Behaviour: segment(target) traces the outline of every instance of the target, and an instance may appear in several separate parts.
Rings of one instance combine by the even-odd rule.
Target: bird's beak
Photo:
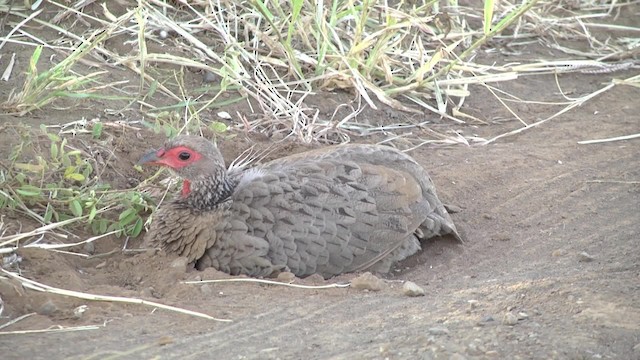
[[[146,154],[138,161],[137,165],[166,165],[161,157],[158,156],[159,153],[163,153],[163,151],[161,150],[152,150]]]

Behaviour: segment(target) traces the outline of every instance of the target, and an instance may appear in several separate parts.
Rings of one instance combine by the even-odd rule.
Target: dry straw
[[[224,322],[229,322],[232,320],[216,318],[206,314],[198,312],[159,303],[136,298],[113,296],[98,295],[70,290],[61,289],[46,285],[26,278],[16,273],[8,271],[4,269],[0,269],[3,274],[20,282],[26,288],[37,291],[50,293],[65,296],[94,301],[115,302],[129,304],[134,304],[152,307],[188,315],[206,319]]]

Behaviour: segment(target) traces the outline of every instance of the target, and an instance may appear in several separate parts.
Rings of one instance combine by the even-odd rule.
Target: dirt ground
[[[37,313],[1,331],[99,325],[95,330],[49,333],[0,335],[0,357],[4,359],[139,359],[143,358],[304,359],[640,359],[640,139],[579,146],[578,141],[640,133],[640,89],[620,86],[545,124],[486,146],[421,147],[410,152],[431,174],[443,202],[457,210],[452,216],[466,243],[461,245],[443,238],[425,245],[423,251],[399,266],[381,291],[365,291],[348,288],[311,290],[242,283],[187,285],[181,281],[224,277],[211,269],[203,272],[172,266],[172,258],[118,252],[89,260],[42,250],[20,250],[22,276],[53,286],[98,294],[137,297],[199,311],[234,322],[217,322],[137,305],[88,301],[26,290],[12,280],[0,279],[0,295],[5,303],[0,325],[25,313]],[[104,180],[121,187],[133,186],[145,177],[131,168],[145,151],[162,143],[163,136],[141,129],[110,129],[108,147],[116,150]],[[459,125],[444,121],[433,126],[440,132],[453,131],[487,137],[521,127],[487,90],[478,87],[462,109],[486,121],[489,125]],[[58,124],[98,116],[105,122],[122,119],[102,112],[105,105],[97,100],[63,110],[39,111],[25,117],[1,116],[2,161],[16,140],[16,124]],[[525,78],[498,86],[526,100],[559,100],[553,75]],[[632,72],[611,74],[560,75],[559,84],[573,96],[591,93],[614,77],[627,78]],[[232,159],[253,144],[265,148],[273,142],[265,136],[238,134],[234,140],[218,142],[227,159]],[[530,124],[553,112],[544,105],[516,103],[511,106]],[[319,94],[309,102],[327,113],[350,94]],[[305,150],[310,147],[285,139],[271,158]],[[95,254],[122,248],[124,239],[106,238],[96,242]],[[411,280],[426,290],[424,297],[406,297],[401,291],[404,280]],[[2,210],[8,232],[30,224],[28,220]],[[350,281],[359,274],[348,274],[326,281],[315,278],[297,279],[295,283],[320,284]],[[360,117],[375,123],[389,123],[390,111],[367,111]],[[23,66],[32,49],[14,47]],[[20,79],[0,89],[3,99]],[[139,247],[142,239],[132,239],[127,247]],[[74,308],[88,306],[81,316],[74,315]],[[379,138],[354,139],[360,142],[377,142]],[[394,117],[410,119],[406,114],[393,112]],[[233,111],[250,112],[240,104]],[[527,53],[535,59],[537,49]]]

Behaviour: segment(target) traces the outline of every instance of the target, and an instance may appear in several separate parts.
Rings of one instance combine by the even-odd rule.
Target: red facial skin
[[[183,146],[179,146],[168,150],[161,149],[156,152],[154,158],[144,161],[146,164],[150,164],[169,167],[176,170],[191,164],[201,159],[203,156],[189,148]],[[190,182],[188,179],[184,179],[181,195],[184,197],[188,196],[190,192]],[[184,160],[180,159],[180,153],[187,153],[190,155],[188,159]]]

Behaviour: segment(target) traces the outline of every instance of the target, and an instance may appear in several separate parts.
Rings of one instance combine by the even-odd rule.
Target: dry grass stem
[[[61,289],[53,287],[25,278],[18,274],[8,271],[4,269],[0,269],[0,271],[7,276],[20,282],[25,287],[37,291],[83,299],[94,301],[115,302],[121,303],[142,305],[157,308],[210,320],[225,322],[229,322],[232,320],[216,318],[206,314],[198,312],[159,303],[136,298],[113,296],[98,295],[69,290]]]
[[[637,134],[627,135],[609,138],[591,140],[579,141],[578,144],[592,144],[610,142],[616,141],[627,140],[638,138],[640,138],[640,133]]]
[[[231,279],[204,280],[198,281],[186,281],[182,283],[189,284],[195,284],[218,283],[247,282],[252,283],[264,284],[282,286],[295,288],[308,289],[321,289],[338,288],[342,288],[349,287],[351,284],[340,284],[336,283],[325,285],[321,285],[317,286],[296,284],[262,279],[248,278],[235,278]]]

